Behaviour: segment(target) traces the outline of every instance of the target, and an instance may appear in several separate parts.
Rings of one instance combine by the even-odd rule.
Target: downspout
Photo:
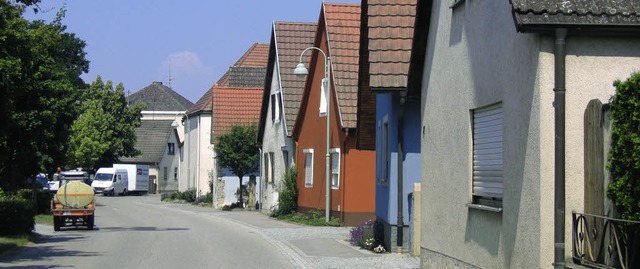
[[[397,130],[398,138],[397,177],[398,175],[397,182],[398,186],[397,187],[397,209],[398,213],[397,218],[397,238],[396,238],[398,250],[400,250],[403,245],[403,229],[404,225],[403,218],[403,162],[403,129],[404,122],[403,121],[404,112],[405,108],[404,108],[406,100],[406,91],[401,93],[400,98],[400,107],[398,115],[398,132]]]
[[[565,95],[566,89],[565,72],[566,42],[567,28],[555,28],[554,57],[554,72],[555,80],[554,84],[555,100],[555,169],[554,174],[555,180],[554,191],[555,216],[554,226],[554,269],[565,269],[565,170]]]
[[[341,179],[339,179],[340,181],[339,186],[341,194],[341,208],[340,212],[341,216],[341,219],[344,223],[345,211],[345,190],[346,182],[345,182],[347,177],[344,173],[348,170],[344,169],[346,166],[346,146],[350,131],[349,129],[346,129],[345,132],[346,133],[341,150],[340,151],[340,163],[341,161],[340,168],[340,175]]]

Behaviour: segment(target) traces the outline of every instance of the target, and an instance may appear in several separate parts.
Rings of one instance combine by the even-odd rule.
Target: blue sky
[[[112,1],[67,0],[66,13],[63,23],[68,26],[67,30],[86,42],[87,57],[90,62],[90,71],[82,77],[88,84],[100,75],[102,79],[124,84],[126,91],[132,93],[156,81],[161,81],[183,96],[195,103],[253,43],[269,43],[272,21],[309,22],[318,22],[322,0],[279,0],[275,1],[253,0],[132,0]],[[65,1],[57,0],[43,0],[39,5],[43,11],[35,15],[31,12],[25,15],[29,19],[42,19],[50,22]],[[360,0],[343,0],[335,2],[360,3]]]

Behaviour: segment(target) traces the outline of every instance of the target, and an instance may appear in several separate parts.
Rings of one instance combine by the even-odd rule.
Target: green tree
[[[8,189],[15,189],[25,186],[25,178],[43,171],[53,171],[55,167],[65,163],[65,154],[71,125],[78,115],[77,105],[81,90],[87,87],[79,75],[88,72],[89,62],[85,58],[85,42],[78,38],[72,33],[66,33],[66,27],[60,22],[64,16],[64,9],[60,10],[54,20],[48,24],[41,20],[33,21],[25,20],[22,16],[27,6],[39,2],[31,0],[16,1],[0,0],[0,95],[4,99],[0,104],[0,121],[3,125],[0,129],[0,185]]]
[[[72,133],[69,144],[69,163],[74,167],[81,167],[95,169],[101,167],[110,166],[117,161],[119,156],[134,156],[141,153],[134,148],[136,141],[135,128],[140,126],[141,111],[144,105],[138,104],[131,106],[127,106],[123,84],[119,83],[114,90],[112,81],[103,82],[99,75],[91,84],[89,90],[84,93],[81,100],[81,114],[72,127]]]
[[[254,123],[249,125],[234,125],[226,132],[218,137],[215,147],[219,166],[229,168],[239,179],[240,186],[242,186],[242,178],[246,175],[258,171],[259,159],[259,155],[257,139],[257,127]],[[240,191],[239,200],[242,205],[242,192]]]
[[[612,130],[611,147],[609,157],[609,168],[612,180],[607,189],[607,194],[611,198],[622,218],[632,220],[640,220],[640,73],[634,73],[627,81],[615,81],[616,93],[612,98],[610,107],[612,123]]]

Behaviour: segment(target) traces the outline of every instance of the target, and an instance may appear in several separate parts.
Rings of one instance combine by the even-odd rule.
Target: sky
[[[90,71],[81,77],[89,84],[99,75],[105,81],[122,82],[127,93],[133,93],[158,80],[194,103],[255,43],[269,43],[273,21],[304,22],[318,22],[322,0],[278,0],[274,1],[252,0],[105,0],[98,1],[80,0],[42,0],[39,6],[42,11],[35,14],[30,10],[24,15],[28,20],[39,19],[50,21],[66,2],[66,15],[62,22],[67,26],[67,30],[86,42],[85,52],[90,63]],[[360,3],[360,0],[342,0],[334,2],[347,3]]]

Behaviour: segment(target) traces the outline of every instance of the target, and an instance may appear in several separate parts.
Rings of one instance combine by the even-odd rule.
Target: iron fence
[[[573,258],[574,262],[585,266],[597,268],[620,268],[627,269],[640,267],[640,221],[631,221],[583,213],[578,213],[574,211],[572,214]]]

